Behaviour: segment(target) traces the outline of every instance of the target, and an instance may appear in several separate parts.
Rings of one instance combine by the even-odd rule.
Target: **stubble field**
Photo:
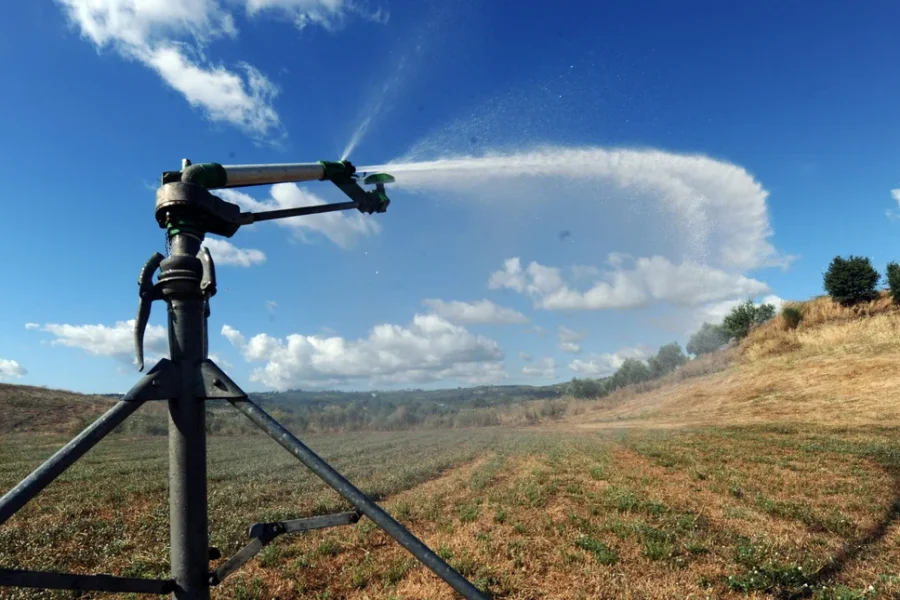
[[[569,426],[526,430],[491,428],[311,436],[304,440],[477,585],[497,598],[886,598],[900,596],[900,451],[897,428],[830,428],[797,424],[723,428],[575,431]],[[103,442],[0,529],[0,566],[166,578],[168,573],[167,444],[165,437],[113,437]],[[251,562],[212,591],[215,598],[384,598],[454,598],[453,592],[365,518],[356,525],[277,539]],[[247,542],[246,529],[252,523],[328,513],[349,507],[274,442],[262,436],[211,436],[209,444],[210,541],[226,558]],[[61,445],[66,438],[11,433],[0,440],[0,489],[7,490]],[[71,598],[72,592],[0,589],[0,598]]]

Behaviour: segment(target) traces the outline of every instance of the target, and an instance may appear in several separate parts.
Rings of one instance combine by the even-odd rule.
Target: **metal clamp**
[[[138,314],[135,324],[134,337],[136,361],[139,371],[143,371],[144,365],[143,342],[145,331],[149,318],[153,301],[163,298],[153,282],[153,276],[165,257],[157,251],[145,264],[141,271],[138,279],[139,291],[139,299]]]
[[[287,533],[297,533],[311,530],[351,524],[355,523],[361,518],[361,513],[354,511],[294,520],[253,524],[248,531],[248,536],[254,539],[210,574],[209,581],[210,586],[218,585],[226,577],[250,560],[268,544],[280,535]]]

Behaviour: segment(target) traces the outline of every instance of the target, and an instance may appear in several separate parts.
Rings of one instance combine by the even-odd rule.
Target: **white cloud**
[[[21,378],[29,372],[15,360],[0,358],[0,379]]]
[[[438,315],[451,322],[461,324],[484,324],[488,323],[503,324],[510,324],[527,323],[528,319],[525,315],[510,308],[500,306],[486,299],[472,303],[457,301],[446,301],[438,299],[427,299],[422,302]]]
[[[572,288],[564,279],[559,268],[545,266],[533,261],[524,270],[518,258],[505,260],[503,269],[492,274],[489,279],[489,287],[493,289],[505,287],[531,296],[536,307],[548,310],[592,310],[633,308],[643,306],[653,301],[664,301],[683,306],[695,306],[737,297],[757,296],[770,290],[766,284],[739,274],[695,263],[685,262],[676,265],[663,256],[631,259],[632,268],[625,268],[626,261],[622,255],[612,254],[608,262],[618,268],[603,273],[604,281],[597,282],[589,289],[582,291]]]
[[[776,313],[780,313],[784,303],[784,299],[776,295],[767,295],[762,299],[761,304],[770,304],[775,307]]]
[[[891,195],[894,200],[900,205],[900,188],[896,188],[898,189],[892,189],[891,191]]]
[[[25,324],[25,329],[28,330],[38,329],[40,326],[40,324],[30,322]]]
[[[266,311],[270,313],[274,313],[277,308],[277,302],[276,302],[272,300],[266,300],[265,305]]]
[[[311,24],[317,25],[332,31],[341,28],[349,14],[355,14],[373,22],[385,24],[389,18],[389,13],[382,9],[370,10],[356,0],[246,0],[247,10],[249,14],[253,15],[264,10],[277,11],[291,19],[298,28],[302,29]]]
[[[521,267],[521,263],[519,257],[514,257],[504,261],[504,267],[499,271],[495,272],[490,276],[488,285],[490,289],[508,288],[521,293],[525,292],[526,284],[526,279]]]
[[[558,330],[558,346],[561,351],[571,353],[577,353],[581,351],[581,345],[578,343],[587,337],[586,333],[573,330],[561,325]]]
[[[236,347],[240,347],[244,345],[245,341],[244,336],[240,334],[240,332],[230,326],[226,324],[221,328],[221,333],[232,345]]]
[[[435,315],[417,315],[407,327],[385,324],[374,327],[365,338],[350,341],[340,337],[323,337],[292,334],[282,339],[261,333],[247,340],[234,328],[224,325],[222,333],[234,346],[238,347],[248,362],[265,362],[263,366],[253,370],[249,379],[279,390],[300,387],[319,387],[345,384],[354,381],[374,384],[399,383],[423,383],[433,381],[462,381],[475,384],[493,382],[504,378],[502,351],[494,340],[476,335]]]
[[[214,352],[208,354],[208,358],[221,368],[226,370],[233,369],[233,365],[219,354]]]
[[[275,85],[256,69],[244,62],[238,65],[239,72],[211,62],[204,57],[204,48],[210,41],[220,38],[233,38],[238,35],[232,14],[217,0],[57,0],[71,23],[79,28],[81,34],[100,49],[110,46],[126,59],[139,61],[156,72],[166,84],[181,93],[192,106],[202,109],[210,120],[232,123],[255,137],[271,136],[281,128],[280,119],[271,104],[278,91]]]
[[[100,324],[76,325],[47,323],[39,329],[55,336],[50,344],[82,349],[92,355],[132,359],[134,351],[134,320],[118,321],[111,327]],[[149,324],[145,330],[144,345],[147,362],[152,362],[155,358],[168,353],[166,327]]]
[[[520,352],[519,355],[520,359],[524,361],[525,362],[532,362],[533,360],[533,356],[529,354],[524,352]]]
[[[340,247],[345,249],[350,248],[358,237],[373,235],[380,232],[380,225],[371,216],[367,218],[361,213],[331,212],[327,213],[275,220],[277,225],[291,229],[298,238],[307,241],[306,234],[311,231],[323,235]],[[258,200],[245,193],[228,189],[218,190],[217,194],[227,201],[237,204],[245,211],[261,211],[327,204],[326,201],[292,183],[281,183],[270,187],[270,198],[263,201]]]
[[[649,353],[643,349],[639,348],[624,348],[612,353],[601,353],[589,355],[582,359],[576,359],[569,364],[570,370],[583,377],[597,378],[611,375],[623,364],[625,360],[631,358],[641,360],[645,360],[649,357]]]
[[[704,322],[715,324],[721,323],[726,315],[735,307],[746,299],[731,299],[702,306],[695,310],[696,318],[696,323],[692,326],[692,330],[699,326]]]
[[[184,96],[191,106],[203,109],[210,120],[228,122],[253,135],[259,137],[275,132],[280,126],[279,116],[271,104],[279,89],[259,71],[246,62],[238,65],[244,76],[222,66],[201,66],[191,61],[184,53],[182,48],[173,45],[159,47],[139,54],[142,61],[158,73],[167,84]]]
[[[202,243],[202,245],[207,247],[216,265],[226,265],[246,267],[265,262],[266,258],[265,254],[261,251],[256,249],[246,249],[237,247],[226,240],[206,237]]]
[[[523,367],[522,374],[527,377],[532,378],[552,379],[556,378],[556,361],[552,358],[543,358],[533,364]]]

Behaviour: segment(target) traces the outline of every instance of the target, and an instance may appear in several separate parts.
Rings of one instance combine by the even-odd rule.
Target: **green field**
[[[305,436],[307,442],[478,585],[498,598],[888,598],[900,595],[900,528],[896,521],[900,489],[900,451],[896,429],[837,430],[776,426],[668,431],[611,431],[576,434],[557,429],[519,430],[496,428]],[[0,566],[154,577],[167,577],[166,438],[118,436],[105,441],[0,529]],[[213,590],[216,598],[453,598],[449,588],[414,562],[406,552],[364,519],[354,526],[277,539],[250,563]],[[347,507],[269,438],[210,436],[209,483],[211,543],[227,557],[246,542],[246,528],[250,523],[332,512]],[[0,488],[7,490],[64,442],[65,438],[12,433],[0,440]],[[72,594],[5,589],[1,598],[69,598]]]

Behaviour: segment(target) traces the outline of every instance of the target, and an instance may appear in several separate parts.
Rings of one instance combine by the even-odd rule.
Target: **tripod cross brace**
[[[209,600],[210,590],[281,534],[354,523],[364,514],[467,600],[485,600],[486,596],[404,527],[260,407],[208,357],[208,321],[211,297],[217,292],[213,257],[201,243],[207,233],[230,237],[242,226],[259,221],[354,209],[368,214],[385,212],[389,203],[383,184],[394,181],[390,174],[372,174],[362,180],[364,185],[375,185],[372,191],[361,188],[354,166],[347,161],[291,164],[225,166],[215,163],[193,165],[185,158],[181,171],[164,172],[156,200],[155,220],[167,233],[168,257],[156,252],[142,268],[139,278],[139,305],[134,334],[137,369],[144,370],[143,339],[153,300],[167,303],[169,358],[161,358],[123,397],[123,398],[0,499],[0,526],[147,401],[167,401],[169,413],[169,501],[171,578],[166,580],[0,569],[0,586],[168,594],[179,600]],[[219,553],[209,547],[206,463],[205,399],[225,399],[354,506],[353,512],[253,525],[249,530],[250,543],[212,572],[208,565]],[[330,180],[351,199],[347,202],[256,212],[241,212],[240,207],[213,195],[209,190],[285,182]],[[160,270],[156,283],[152,282],[155,271]]]

